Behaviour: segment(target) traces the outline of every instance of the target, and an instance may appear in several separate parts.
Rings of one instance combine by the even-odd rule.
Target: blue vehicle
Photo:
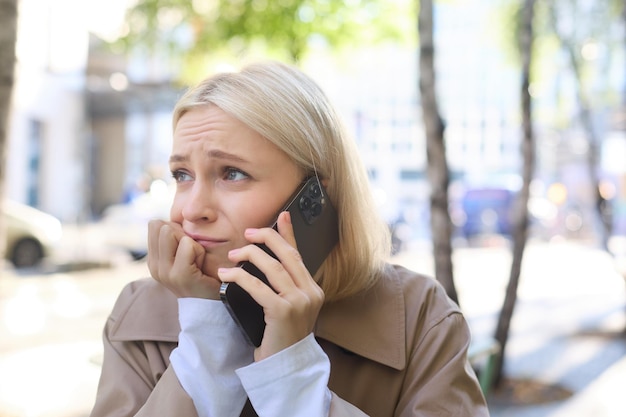
[[[501,235],[510,237],[512,233],[512,210],[516,195],[516,192],[510,189],[493,187],[484,187],[480,188],[474,188],[466,190],[461,199],[461,208],[464,215],[464,221],[461,226],[461,231],[464,237],[468,238],[484,235]]]

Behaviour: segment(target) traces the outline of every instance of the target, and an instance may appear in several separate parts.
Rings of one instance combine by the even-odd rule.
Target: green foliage
[[[494,7],[492,12],[493,16],[492,21],[495,22],[496,32],[500,35],[495,39],[498,39],[500,45],[506,56],[513,66],[518,67],[521,65],[521,58],[519,44],[518,42],[519,38],[521,19],[521,12],[522,2],[518,0],[507,0]]]
[[[564,42],[575,44],[581,49],[584,43],[592,40],[600,42],[608,48],[622,48],[623,39],[615,37],[615,25],[619,24],[619,16],[623,11],[624,5],[623,0],[586,1],[582,0],[554,0],[552,1],[538,1],[535,7],[536,11],[533,24],[536,40],[536,47],[541,50],[545,50],[548,55],[538,57],[537,61],[543,61],[542,57],[548,57],[554,53],[554,44]],[[514,64],[519,64],[519,53],[518,40],[521,0],[504,0],[494,10],[497,17],[494,21],[499,22],[500,36],[503,48]],[[558,28],[554,27],[557,22]]]
[[[612,0],[597,2],[588,2],[581,0],[561,0],[556,2],[551,2],[544,5],[543,12],[547,17],[542,28],[544,33],[551,35],[557,45],[558,51],[554,56],[561,56],[562,67],[568,67],[579,86],[579,100],[584,101],[586,106],[595,107],[600,107],[617,103],[620,96],[611,90],[612,86],[607,82],[612,61],[616,51],[622,51],[625,45],[623,36],[624,22],[620,16],[624,7],[623,0],[619,2]]]
[[[412,0],[234,0],[139,0],[128,12],[126,22],[126,34],[117,42],[127,51],[135,48],[166,51],[174,58],[183,59],[185,69],[196,68],[217,57],[228,55],[242,57],[254,50],[262,50],[263,54],[297,62],[315,45],[332,48],[370,44],[386,40],[405,42],[414,37]],[[408,7],[412,19],[407,23]]]
[[[624,12],[624,0],[589,1],[585,0],[536,1],[533,25],[535,39],[533,49],[534,57],[531,72],[533,95],[552,94],[547,87],[556,81],[558,85],[566,85],[563,80],[574,78],[579,79],[584,92],[590,93],[588,99],[600,106],[618,102],[619,96],[606,81],[608,77],[601,75],[608,73],[613,57],[619,55],[624,47],[624,21],[620,14]],[[499,17],[493,21],[500,22],[500,36],[502,47],[513,65],[520,65],[518,40],[521,0],[502,0],[497,11]],[[568,107],[572,100],[572,95],[565,86],[556,93],[556,107],[547,101],[550,107],[542,108],[538,113],[539,119],[550,120],[561,127],[570,123]],[[577,64],[577,74],[572,73],[568,51],[572,51]]]

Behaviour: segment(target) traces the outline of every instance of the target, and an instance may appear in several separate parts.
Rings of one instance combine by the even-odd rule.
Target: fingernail
[[[233,249],[228,252],[229,256],[232,255],[236,255],[239,251],[241,249],[236,248],[238,249]]]
[[[285,213],[284,217],[286,222],[290,224],[291,224],[291,213],[289,211],[285,211]]]
[[[222,267],[218,268],[218,272],[217,270],[219,276],[224,276],[228,275],[231,269],[232,268],[227,268]]]
[[[258,229],[254,228],[249,228],[245,230],[245,235],[251,236],[257,233]]]

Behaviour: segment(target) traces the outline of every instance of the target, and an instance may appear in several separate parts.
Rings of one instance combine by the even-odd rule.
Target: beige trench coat
[[[441,416],[481,417],[489,415],[481,390],[467,358],[470,335],[468,326],[457,306],[450,302],[441,286],[434,280],[394,265],[376,287],[366,293],[323,306],[315,332],[318,342],[330,358],[331,368],[329,387],[332,393],[330,416],[374,416],[378,417]],[[92,417],[150,416],[171,417],[197,417],[193,402],[181,386],[169,362],[169,355],[176,346],[180,328],[177,316],[177,301],[174,295],[152,279],[143,279],[129,284],[122,292],[105,326],[103,367]],[[241,416],[257,416],[248,403]]]

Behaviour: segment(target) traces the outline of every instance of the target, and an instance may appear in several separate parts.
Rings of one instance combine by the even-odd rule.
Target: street
[[[119,291],[128,281],[148,275],[145,263],[127,260],[109,266],[73,272],[19,273],[7,267],[3,269],[0,281],[0,417],[86,417],[94,400],[99,372],[102,327]],[[574,392],[580,391],[612,364],[626,355],[626,342],[619,335],[626,324],[624,279],[616,271],[609,256],[600,251],[572,243],[548,244],[539,242],[527,246],[519,290],[519,302],[514,314],[505,370],[508,376],[527,377],[563,386]],[[489,247],[456,249],[454,257],[455,278],[461,306],[468,319],[475,339],[492,336],[503,298],[511,260],[509,249],[495,244]],[[433,268],[428,246],[416,245],[394,257],[394,261],[432,276]],[[559,407],[559,402],[534,407],[532,415],[528,408],[499,404],[492,405],[492,416],[546,416]]]
[[[127,282],[141,276],[147,276],[147,269],[144,263],[129,263],[122,266],[69,273],[54,273],[46,275],[17,275],[10,271],[4,271],[0,284],[0,306],[1,310],[0,341],[0,417],[48,417],[54,416],[73,417],[86,416],[93,402],[98,380],[101,349],[101,334],[104,323],[118,293]]]

